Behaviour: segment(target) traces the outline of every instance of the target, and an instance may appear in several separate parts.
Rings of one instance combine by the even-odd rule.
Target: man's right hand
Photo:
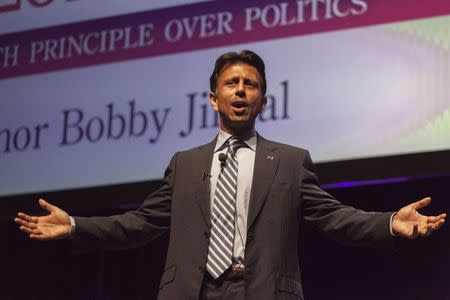
[[[50,213],[49,215],[39,217],[35,216],[31,216],[21,212],[18,213],[18,218],[15,218],[15,222],[20,225],[20,230],[28,234],[31,239],[42,240],[62,239],[70,236],[71,234],[72,228],[69,215],[64,211],[58,207],[54,206],[42,199],[39,199],[39,204],[42,208]]]

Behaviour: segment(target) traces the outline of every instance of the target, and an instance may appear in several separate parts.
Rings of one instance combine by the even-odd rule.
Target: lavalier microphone
[[[219,161],[220,161],[222,166],[224,166],[226,164],[227,156],[226,154],[222,153],[220,153],[218,157]]]

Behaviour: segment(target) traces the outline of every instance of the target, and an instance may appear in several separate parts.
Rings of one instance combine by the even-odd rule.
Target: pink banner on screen
[[[216,1],[175,7],[125,15],[29,31],[19,32],[0,36],[0,79],[52,71],[101,64],[173,53],[295,36],[391,22],[450,14],[450,0],[442,0],[425,1],[421,0],[348,0],[276,1],[232,1]]]

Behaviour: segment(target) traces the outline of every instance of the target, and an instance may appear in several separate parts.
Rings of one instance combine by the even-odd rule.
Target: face
[[[219,112],[220,116],[220,128],[224,131],[233,135],[249,130],[254,128],[256,118],[266,106],[266,99],[262,93],[262,79],[256,68],[247,64],[241,63],[235,63],[224,67],[218,77],[217,82],[217,90],[210,93],[210,102],[214,110]]]

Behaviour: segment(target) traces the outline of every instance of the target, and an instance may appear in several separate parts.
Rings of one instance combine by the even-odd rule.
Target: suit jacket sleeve
[[[159,236],[168,230],[170,225],[171,204],[176,158],[177,154],[175,154],[165,172],[163,183],[161,187],[156,191],[148,196],[137,210],[127,212],[123,214],[106,217],[93,217],[89,218],[81,217],[74,217],[76,226],[73,235],[73,244],[75,248],[104,249],[123,249],[136,247],[147,243]]]
[[[341,243],[348,244],[366,246],[389,246],[391,243],[385,243],[393,240],[393,236],[390,233],[390,220],[392,213],[367,212],[348,206],[342,204],[336,200],[329,194],[320,188],[316,175],[315,168],[308,152],[307,151],[302,162],[302,169],[300,181],[303,198],[303,211],[305,223],[310,225],[316,230],[324,235]]]

